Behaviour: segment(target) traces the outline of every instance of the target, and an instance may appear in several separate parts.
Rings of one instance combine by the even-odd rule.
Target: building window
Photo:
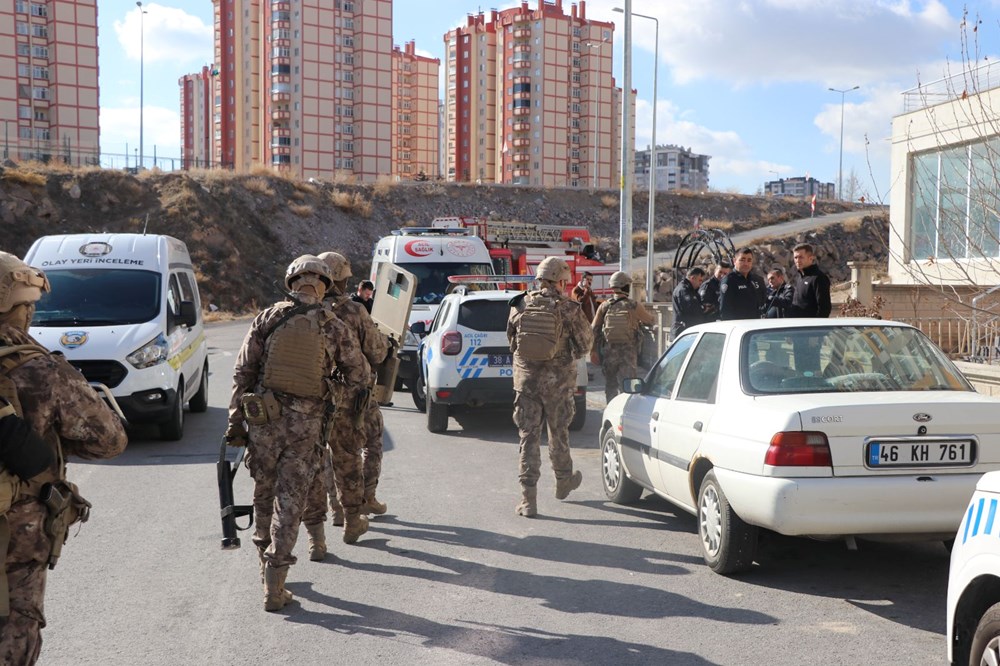
[[[50,139],[50,132],[48,128],[35,128],[35,138],[39,140],[46,140],[46,141]]]
[[[48,67],[38,66],[33,66],[33,74],[34,78],[49,80],[49,71]]]
[[[15,7],[15,11],[18,13],[27,13],[27,2],[24,0],[16,0]]]
[[[30,55],[31,51],[30,45],[26,43],[20,43],[20,41],[17,45],[17,54],[20,56],[26,56]]]
[[[23,22],[16,22],[16,33],[20,35],[28,35],[29,31],[28,24]]]
[[[22,119],[30,119],[32,116],[32,110],[30,106],[24,106],[22,105],[18,107],[18,117]]]
[[[41,58],[48,59],[48,46],[34,46],[32,49],[32,55],[37,58]]]
[[[36,37],[47,38],[48,34],[47,26],[39,24],[32,24],[32,35]]]
[[[47,87],[33,87],[33,97],[36,99],[40,99],[47,100],[49,97],[49,92]]]
[[[30,74],[30,69],[28,64],[24,63],[19,63],[17,68],[18,76],[23,77],[28,77]]]

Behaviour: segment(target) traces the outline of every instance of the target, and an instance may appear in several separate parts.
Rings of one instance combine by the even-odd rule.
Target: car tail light
[[[446,331],[441,338],[441,353],[445,355],[456,355],[460,353],[462,348],[462,335],[457,331]]]
[[[773,466],[832,466],[832,458],[827,437],[824,432],[812,431],[777,432],[772,438],[765,457],[765,464]]]
[[[447,399],[451,397],[453,391],[447,390],[438,390],[435,395],[440,399]]]

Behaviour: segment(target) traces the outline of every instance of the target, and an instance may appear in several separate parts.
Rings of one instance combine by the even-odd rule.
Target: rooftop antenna
[[[145,217],[144,227],[143,228],[142,235],[146,235],[147,231],[148,224],[149,218],[149,214],[147,213]]]

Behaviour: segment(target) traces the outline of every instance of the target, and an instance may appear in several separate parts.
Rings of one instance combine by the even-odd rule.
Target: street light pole
[[[631,0],[624,0],[623,76],[622,81],[621,156],[620,200],[620,271],[631,272],[632,240],[632,188],[629,164],[633,147],[629,145],[631,140],[632,125],[630,111],[632,96],[631,70],[632,64]]]
[[[142,2],[137,0],[136,4],[140,11],[140,118],[138,160],[136,166],[137,171],[141,168],[143,156],[144,122],[144,16],[147,12],[142,7]]]
[[[843,144],[844,138],[844,110],[846,93],[859,89],[859,85],[852,88],[841,90],[840,89],[828,88],[829,91],[840,93],[842,97],[841,104],[841,116],[840,139],[840,153],[838,173],[838,198],[843,201],[842,178]]]

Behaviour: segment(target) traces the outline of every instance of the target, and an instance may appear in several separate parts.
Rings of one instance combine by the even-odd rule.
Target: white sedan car
[[[1000,468],[1000,400],[978,394],[945,355],[919,331],[905,324],[869,319],[782,319],[716,322],[688,329],[672,343],[645,379],[626,380],[626,390],[607,405],[600,430],[604,488],[612,502],[634,502],[646,488],[697,517],[705,562],[716,572],[726,574],[747,570],[755,560],[759,530],[826,539],[952,539],[980,474]]]

